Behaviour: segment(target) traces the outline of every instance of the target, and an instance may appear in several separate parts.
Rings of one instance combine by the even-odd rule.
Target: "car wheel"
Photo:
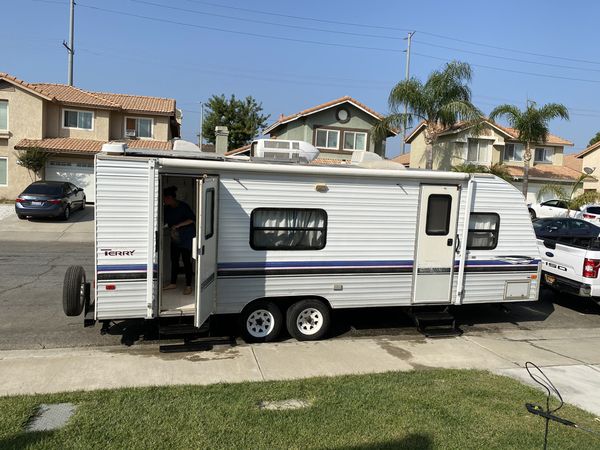
[[[86,206],[86,199],[84,196],[81,206],[81,208],[79,209],[84,210]]]
[[[247,342],[272,342],[277,338],[281,330],[283,323],[283,316],[278,306],[274,303],[270,301],[257,301],[245,308],[241,316],[241,326],[243,338]]]
[[[326,304],[319,300],[313,299],[305,299],[297,302],[290,306],[286,315],[286,321],[287,329],[290,335],[300,341],[318,340],[323,338],[328,331],[331,321],[331,316],[329,308]]]
[[[26,216],[17,214],[18,219],[23,220],[27,219],[26,218]]]
[[[537,219],[535,218],[537,217],[535,211],[533,209],[529,209],[529,212],[531,220]]]
[[[84,305],[86,277],[83,267],[79,266],[71,266],[66,270],[63,286],[63,307],[64,313],[68,316],[78,316],[82,313]]]
[[[70,218],[70,206],[66,206],[62,216],[62,219],[66,221]]]

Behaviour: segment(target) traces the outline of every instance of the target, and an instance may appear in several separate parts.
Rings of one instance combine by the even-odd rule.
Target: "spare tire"
[[[66,270],[63,286],[63,307],[64,313],[68,316],[79,316],[82,312],[84,307],[85,285],[86,282],[85,271],[82,266],[71,266]]]

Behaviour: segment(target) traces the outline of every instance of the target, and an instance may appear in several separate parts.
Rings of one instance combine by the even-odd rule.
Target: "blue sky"
[[[551,131],[576,143],[570,151],[581,150],[600,128],[600,49],[596,32],[600,3],[586,2],[585,8],[563,1],[512,1],[492,2],[470,1],[322,1],[148,0],[79,0],[76,9],[75,84],[83,89],[173,97],[184,111],[183,138],[195,140],[199,119],[199,102],[215,94],[257,97],[273,121],[281,113],[289,114],[347,94],[383,113],[387,113],[387,97],[391,86],[405,75],[405,33],[415,30],[410,74],[422,78],[448,60],[457,59],[471,63],[475,72],[472,87],[475,103],[487,113],[498,103],[513,103],[523,107],[527,97],[540,103],[560,102],[570,107],[571,121],[551,123]],[[68,36],[68,0],[22,0],[3,3],[3,25],[0,38],[4,44],[0,69],[27,81],[67,82],[67,54],[61,44]],[[400,152],[399,140],[388,141],[388,157]]]

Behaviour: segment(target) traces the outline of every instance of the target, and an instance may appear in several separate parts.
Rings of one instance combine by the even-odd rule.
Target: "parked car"
[[[600,205],[596,204],[590,205],[585,205],[576,213],[574,217],[580,219],[585,220],[593,224],[600,225]]]
[[[600,304],[600,278],[598,277],[600,268],[600,227],[580,219],[568,218],[560,218],[554,219],[548,218],[535,220],[533,224],[542,260],[542,282],[555,290],[572,294],[577,296],[591,298]]]
[[[529,210],[532,220],[537,218],[556,217],[572,217],[576,214],[577,210],[573,209],[569,210],[567,202],[555,199],[540,203],[528,205]]]
[[[59,217],[65,220],[68,220],[72,211],[85,208],[86,197],[83,189],[67,182],[43,181],[38,181],[29,185],[18,197],[15,201],[15,210],[19,219],[32,218]]]

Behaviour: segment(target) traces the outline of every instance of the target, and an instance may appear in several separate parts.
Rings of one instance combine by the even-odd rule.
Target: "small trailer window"
[[[208,188],[205,193],[205,210],[204,227],[205,239],[211,238],[214,234],[214,200],[215,192],[214,188]]]
[[[447,235],[449,231],[452,201],[452,197],[449,195],[433,194],[428,197],[426,225],[426,235]]]
[[[467,249],[477,249],[481,250],[486,249],[492,249],[496,248],[498,242],[499,226],[500,218],[498,214],[494,213],[471,213],[469,221],[469,229],[467,243]]]
[[[257,208],[251,212],[250,246],[255,250],[319,250],[325,248],[326,240],[327,214],[323,209],[267,208]]]

